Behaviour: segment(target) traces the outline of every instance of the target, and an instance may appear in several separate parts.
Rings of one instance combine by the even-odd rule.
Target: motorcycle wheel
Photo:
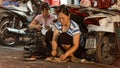
[[[2,20],[0,24],[0,36],[1,34],[0,38],[1,44],[5,46],[12,46],[10,47],[14,46],[18,43],[19,39],[19,35],[12,33],[8,32],[6,28],[8,27],[12,28],[13,26],[13,18],[8,17],[3,19]],[[14,21],[16,22],[18,22],[14,24],[14,28],[19,28],[18,21]]]
[[[95,56],[96,62],[102,63],[105,64],[112,64],[114,62],[115,58],[115,57],[110,54],[110,47],[109,38],[106,36],[104,36],[101,41],[96,51]]]

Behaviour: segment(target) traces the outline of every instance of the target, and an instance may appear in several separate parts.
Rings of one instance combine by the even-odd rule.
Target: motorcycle
[[[1,34],[0,40],[2,45],[9,46],[14,46],[19,42],[21,35],[24,35],[25,33],[24,31],[26,30],[28,25],[33,19],[36,15],[40,13],[40,4],[43,2],[40,0],[36,0],[32,1],[34,0],[30,0],[25,3],[26,7],[25,6],[23,7],[7,6],[7,7],[0,6],[0,11],[1,9],[0,14],[1,12],[0,23],[0,36]],[[35,6],[34,8],[36,8],[35,11],[33,10],[33,6]]]
[[[84,17],[84,23],[86,24],[88,31],[88,32],[83,33],[82,31],[83,35],[81,35],[81,39],[80,42],[81,42],[79,50],[76,52],[80,52],[79,51],[81,52],[76,55],[80,56],[84,56],[81,58],[86,58],[87,60],[96,62],[106,64],[111,64],[113,63],[115,59],[115,55],[113,54],[119,54],[120,48],[119,44],[120,45],[119,41],[120,35],[119,36],[120,32],[119,29],[120,23],[118,22],[120,22],[119,18],[120,20],[120,15],[118,11],[110,10],[104,10],[96,8],[89,7],[83,8],[82,9],[80,5],[80,7],[81,9],[75,12],[79,13],[77,12],[79,12],[81,17],[81,13],[86,12],[88,12],[85,14],[89,14],[88,16]],[[78,13],[77,15],[79,16]],[[76,17],[75,18],[76,20]]]
[[[88,31],[88,35],[87,35],[85,48],[89,49],[85,52],[88,54],[94,54],[95,61],[100,63],[107,64],[112,64],[114,62],[115,58],[116,57],[112,54],[115,52],[118,52],[119,51],[118,49],[119,45],[118,42],[115,41],[119,41],[115,38],[117,38],[116,33],[116,28],[115,24],[120,22],[119,17],[120,19],[120,16],[116,14],[116,15],[111,14],[107,13],[96,13],[98,14],[94,14],[85,18],[84,20],[85,22],[88,26],[87,25]]]

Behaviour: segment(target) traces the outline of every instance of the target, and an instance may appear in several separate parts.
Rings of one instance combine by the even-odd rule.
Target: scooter
[[[85,44],[83,44],[83,48],[78,49],[83,51],[79,51],[82,53],[83,53],[83,58],[86,58],[88,60],[100,63],[107,64],[112,64],[114,62],[115,58],[116,58],[114,54],[120,54],[120,42],[119,44],[120,38],[120,31],[119,26],[120,28],[120,22],[119,24],[120,20],[119,21],[120,17],[120,16],[119,12],[112,10],[104,10],[96,8],[88,7],[84,8],[82,8],[78,11],[81,13],[82,12],[88,12],[86,13],[90,15],[84,18],[84,22],[87,26],[88,31],[89,32],[85,33]],[[80,55],[82,54],[77,54]]]
[[[120,16],[116,14],[116,15],[109,14],[103,13],[96,13],[98,14],[94,14],[85,18],[84,20],[85,22],[88,26],[87,25],[88,31],[88,35],[87,35],[85,48],[87,48],[87,49],[86,53],[89,54],[94,54],[95,61],[100,63],[107,64],[112,64],[114,62],[115,58],[116,57],[112,54],[115,52],[119,52],[119,44],[120,46],[119,42],[120,40],[118,40],[119,36],[118,38],[119,35],[118,35],[120,31],[117,28],[116,30],[116,25],[114,24],[118,24],[120,21]]]
[[[25,5],[27,6],[25,7],[19,7],[11,6],[7,7],[9,6],[6,7],[0,6],[0,11],[1,9],[0,14],[1,12],[0,23],[0,36],[1,34],[0,38],[1,44],[7,46],[15,46],[15,44],[17,44],[21,36],[20,34],[24,34],[24,32],[27,28],[28,25],[33,19],[38,13],[39,15],[39,8],[41,8],[35,5],[39,5],[41,4],[41,0],[37,0],[37,2],[33,2],[33,0],[29,0]],[[35,12],[33,9],[33,5],[37,7],[37,9]]]

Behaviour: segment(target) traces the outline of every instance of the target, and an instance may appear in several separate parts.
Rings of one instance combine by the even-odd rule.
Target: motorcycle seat
[[[26,12],[24,13],[28,12],[28,9],[24,7],[18,7],[11,5],[10,6],[6,6],[4,7],[10,10],[13,10],[22,12]]]

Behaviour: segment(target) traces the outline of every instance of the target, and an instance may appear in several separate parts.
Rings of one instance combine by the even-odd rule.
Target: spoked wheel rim
[[[5,28],[10,27],[12,27],[12,20],[11,19],[7,19],[3,21],[0,26],[2,27],[0,27],[0,31],[1,37],[0,38],[1,38],[3,45],[10,45],[8,46],[12,45],[11,46],[17,42],[18,40],[18,35],[17,35],[13,33],[7,32],[9,31]]]
[[[14,44],[17,40],[16,34],[13,38],[13,36],[14,34],[8,32],[6,28],[5,30],[4,28],[3,33],[1,37],[2,40],[4,40],[4,42],[8,44],[9,45],[10,45]]]
[[[109,40],[107,36],[104,36],[97,50],[96,55],[97,53],[97,59],[98,57],[97,61],[104,64],[112,64],[115,59],[115,57],[110,54],[110,48],[109,44],[110,46]]]

